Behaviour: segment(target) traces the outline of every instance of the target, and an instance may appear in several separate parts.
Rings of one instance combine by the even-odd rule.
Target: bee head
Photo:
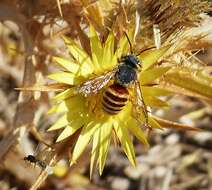
[[[121,60],[123,63],[130,67],[134,69],[140,69],[142,67],[142,63],[135,55],[131,54],[129,55],[123,56]]]

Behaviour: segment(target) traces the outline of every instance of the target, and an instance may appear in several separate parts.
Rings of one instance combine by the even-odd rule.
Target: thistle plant
[[[20,90],[39,91],[57,91],[51,101],[52,106],[48,114],[56,114],[61,117],[54,122],[48,130],[48,135],[54,131],[58,134],[56,141],[52,143],[51,160],[50,164],[54,165],[59,160],[67,157],[67,148],[70,164],[78,164],[80,156],[91,147],[90,154],[90,177],[97,166],[101,176],[103,171],[111,144],[119,145],[132,165],[136,167],[136,159],[133,141],[134,137],[147,147],[151,146],[148,136],[148,131],[161,130],[165,128],[198,131],[198,128],[167,120],[155,114],[157,110],[168,110],[170,105],[168,99],[176,95],[194,97],[203,102],[205,106],[211,105],[212,91],[210,71],[195,55],[203,49],[211,46],[211,41],[208,37],[211,32],[211,28],[207,26],[205,30],[198,31],[203,21],[208,19],[207,12],[211,11],[211,3],[207,1],[170,0],[166,1],[162,0],[158,1],[154,0],[128,1],[124,2],[116,1],[93,1],[87,0],[59,1],[55,2],[49,1],[39,1],[35,7],[25,8],[29,5],[28,1],[11,1],[15,8],[19,7],[26,17],[32,17],[22,22],[22,16],[13,18],[20,26],[23,35],[32,33],[31,39],[26,38],[25,43],[30,42],[28,50],[30,55],[33,54],[30,65],[31,70],[26,72],[30,81],[25,80],[25,86]],[[132,101],[128,101],[124,108],[117,114],[111,115],[102,110],[102,103],[103,95],[110,85],[114,84],[114,76],[106,83],[102,83],[102,88],[95,93],[86,95],[79,90],[82,85],[95,78],[103,77],[118,67],[122,56],[134,54],[143,65],[137,74],[142,96],[147,114],[140,112],[135,116],[133,110],[135,106]],[[46,61],[51,56],[51,64],[59,65],[59,72],[51,72],[48,77],[53,83],[44,86],[38,85],[33,85],[35,76],[34,60],[44,57]],[[42,43],[47,37],[43,31],[46,26],[51,28],[48,38],[62,39],[64,45],[68,52],[66,56],[64,52],[59,52],[56,47],[52,48],[52,42],[48,44]],[[26,105],[34,105],[33,92],[27,97]],[[27,120],[20,111],[18,120],[28,121],[33,119],[34,111]],[[136,98],[135,88],[128,87],[130,99]],[[35,185],[36,189],[45,178],[42,173]],[[24,27],[28,20],[32,20],[31,29]],[[63,21],[62,29],[58,29],[58,20]],[[13,135],[18,138],[18,130]],[[36,44],[31,43],[33,38]],[[28,10],[34,10],[29,14]],[[34,55],[33,49],[37,50]],[[6,16],[7,11],[3,11]],[[33,33],[33,29],[38,32]]]
[[[136,119],[133,115],[132,110],[134,105],[129,101],[122,111],[115,115],[109,115],[102,110],[102,94],[108,87],[107,83],[103,85],[104,87],[95,94],[85,96],[78,91],[80,85],[98,76],[104,76],[110,71],[117,67],[119,58],[123,55],[129,54],[130,48],[130,43],[125,35],[118,41],[115,49],[115,40],[114,33],[110,32],[105,42],[101,42],[98,35],[92,24],[89,28],[89,36],[91,51],[91,56],[71,39],[66,37],[63,38],[66,45],[71,56],[70,58],[54,57],[53,60],[63,68],[64,72],[49,74],[49,78],[63,84],[68,85],[65,90],[54,97],[55,104],[48,113],[61,113],[64,115],[50,127],[48,131],[62,129],[62,131],[57,139],[57,143],[67,138],[71,138],[76,132],[80,130],[78,138],[76,140],[70,159],[71,164],[77,163],[77,161],[83,152],[88,147],[89,141],[92,145],[90,167],[90,175],[92,175],[94,166],[98,164],[99,173],[102,174],[105,163],[112,138],[119,142],[122,148],[132,165],[136,165],[134,149],[131,136],[136,137],[142,143],[148,146],[148,140],[145,132],[138,120],[144,123],[145,115],[140,113]],[[172,88],[162,85],[168,82],[174,84],[184,79],[183,76],[187,78],[187,82],[186,86],[191,90],[195,88],[194,81],[194,77],[183,74],[185,67],[178,68],[176,63],[171,63],[167,61],[162,64],[158,65],[159,60],[162,62],[166,54],[170,56],[169,51],[174,46],[170,43],[158,49],[143,51],[138,57],[142,64],[142,69],[139,74],[139,80],[141,89],[146,106],[150,108],[155,107],[163,108],[168,106],[167,102],[160,99],[159,96],[165,96],[173,94]],[[177,127],[183,129],[199,130],[194,128],[175,123],[152,116],[151,111],[148,115],[148,124],[151,129],[161,129],[164,127]],[[131,41],[133,38],[133,32],[129,31]],[[202,82],[199,77],[196,82]],[[182,84],[176,84],[183,86],[184,82],[179,82]],[[131,90],[131,97],[135,96]],[[108,83],[109,84],[113,83],[113,79]],[[191,71],[191,67],[186,69]]]
[[[134,136],[145,145],[148,145],[147,137],[139,124],[138,120],[144,121],[144,115],[139,115],[139,118],[134,118],[132,114],[133,105],[129,102],[127,104],[121,112],[116,115],[109,115],[103,111],[101,103],[102,99],[102,94],[109,85],[105,85],[105,87],[96,94],[85,97],[77,91],[77,86],[96,76],[100,76],[113,69],[119,64],[118,59],[123,55],[129,53],[129,43],[126,37],[121,38],[117,45],[117,50],[114,49],[114,41],[115,41],[113,33],[110,33],[104,44],[101,43],[97,34],[93,27],[90,25],[90,34],[89,36],[92,56],[90,56],[72,40],[65,37],[64,40],[73,59],[68,60],[60,57],[54,57],[54,61],[63,67],[65,71],[49,75],[49,78],[64,84],[70,85],[71,86],[54,97],[54,100],[58,102],[50,111],[50,113],[65,113],[49,130],[50,131],[63,128],[63,130],[57,139],[57,142],[69,138],[78,130],[82,128],[73,150],[71,158],[71,163],[75,163],[87,146],[90,141],[92,141],[91,161],[90,172],[92,174],[94,163],[98,163],[100,175],[102,174],[113,132],[118,140],[132,165],[135,166],[136,163],[134,150],[131,136]],[[158,50],[149,51],[144,53],[139,56],[143,63],[143,68],[140,75],[139,80],[142,85],[141,87],[144,95],[144,99],[146,106],[152,107],[158,105],[165,106],[168,105],[157,97],[159,96],[169,94],[169,92],[157,86],[150,86],[156,79],[160,77],[170,69],[170,67],[157,67],[158,71],[154,76],[155,68],[149,68],[154,65],[159,58],[167,51],[168,47],[165,47]],[[149,114],[148,118],[150,128],[162,128],[158,122]],[[110,83],[113,83],[113,79],[111,79]]]

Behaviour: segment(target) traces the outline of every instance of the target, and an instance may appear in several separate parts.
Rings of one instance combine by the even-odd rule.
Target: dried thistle
[[[180,0],[179,1],[171,0],[167,1],[161,0],[160,1],[154,0],[147,1],[143,0],[139,0],[138,3],[138,11],[142,19],[142,30],[145,34],[144,35],[146,38],[147,36],[151,39],[153,34],[152,30],[153,24],[159,25],[163,42],[171,35],[179,31],[184,30],[191,27],[198,26],[199,22],[201,21],[201,17],[200,13],[208,12],[211,8],[211,4],[207,1],[203,1],[197,0],[198,1]]]

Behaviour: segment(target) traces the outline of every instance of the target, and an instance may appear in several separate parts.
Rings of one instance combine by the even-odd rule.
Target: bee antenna
[[[129,43],[130,47],[130,53],[133,54],[133,51],[131,42],[126,32],[124,30],[124,33]]]
[[[142,53],[148,50],[156,48],[156,46],[153,46],[142,50],[137,54],[135,55],[138,56]]]

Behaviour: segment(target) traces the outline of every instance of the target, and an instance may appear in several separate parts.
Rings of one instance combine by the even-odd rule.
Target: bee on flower
[[[156,79],[168,71],[171,67],[162,67],[154,68],[153,66],[162,55],[167,51],[168,47],[162,47],[161,49],[144,51],[139,56],[133,53],[130,41],[133,33],[129,31],[129,38],[127,34],[121,38],[115,51],[114,44],[115,39],[113,33],[110,33],[104,44],[100,42],[98,35],[92,26],[90,26],[90,35],[91,57],[71,39],[64,37],[65,42],[73,59],[67,59],[60,57],[54,57],[54,61],[63,67],[66,71],[49,75],[49,78],[56,81],[71,86],[55,96],[54,100],[58,103],[50,109],[50,113],[65,113],[49,130],[50,131],[64,128],[57,140],[58,142],[73,135],[81,128],[80,134],[72,151],[71,163],[75,163],[88,145],[91,140],[92,142],[90,170],[91,175],[96,162],[98,164],[100,174],[102,174],[113,132],[120,143],[130,162],[135,166],[135,156],[133,144],[131,140],[131,134],[144,144],[149,145],[144,130],[146,128],[162,128],[157,122],[147,111],[147,106],[151,107],[164,104],[166,107],[166,103],[156,97],[167,94],[168,92],[156,86],[149,85]],[[155,74],[155,69],[159,71]]]

